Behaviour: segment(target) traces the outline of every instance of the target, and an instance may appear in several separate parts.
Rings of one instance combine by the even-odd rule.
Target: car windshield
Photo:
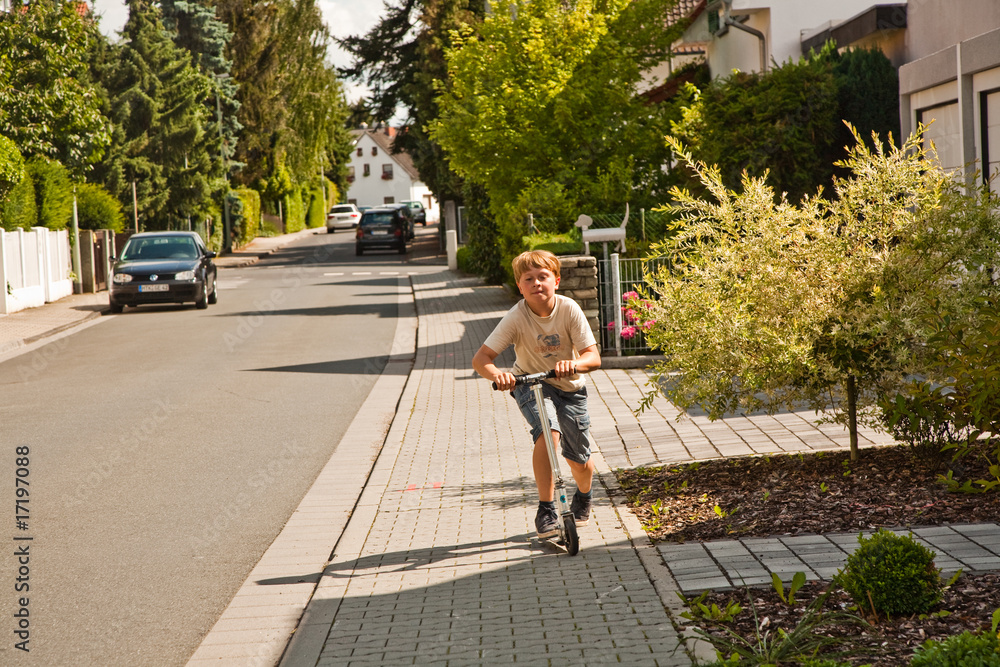
[[[121,259],[126,261],[176,259],[196,259],[198,255],[197,247],[192,238],[178,237],[147,237],[143,238],[133,238],[129,240],[122,254]]]
[[[392,225],[395,216],[390,212],[381,212],[379,213],[366,213],[361,222],[361,226],[380,225]]]
[[[331,208],[330,213],[349,213],[354,212],[354,207],[350,205],[342,205],[340,206],[335,206]]]

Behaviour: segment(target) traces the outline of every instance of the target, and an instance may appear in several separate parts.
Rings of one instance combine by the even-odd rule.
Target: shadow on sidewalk
[[[335,581],[330,592],[344,590],[343,596],[325,597],[322,581],[307,613],[313,618],[333,619],[319,657],[322,664],[342,664],[363,659],[383,664],[442,661],[464,664],[504,664],[511,661],[533,664],[630,664],[691,665],[666,612],[627,539],[586,548],[575,557],[523,535],[432,548],[394,551],[330,564],[322,579]],[[297,664],[300,659],[315,661],[317,647],[291,642],[281,664]],[[302,581],[294,577],[260,581],[265,585]]]

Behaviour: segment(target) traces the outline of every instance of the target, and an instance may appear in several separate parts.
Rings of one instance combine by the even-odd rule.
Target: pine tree
[[[217,115],[221,115],[223,143],[222,150],[230,169],[238,169],[239,165],[234,159],[236,146],[242,126],[238,118],[240,103],[237,98],[238,85],[232,76],[232,60],[226,56],[226,49],[233,35],[226,24],[215,16],[215,6],[196,0],[161,0],[159,4],[161,9],[163,26],[173,37],[175,44],[191,53],[199,70],[213,81],[213,93],[206,102],[210,118],[216,119],[216,125],[208,130],[218,136],[219,132]]]
[[[208,205],[209,183],[213,164],[211,136],[205,129],[210,124],[206,103],[211,91],[211,82],[192,65],[190,53],[175,46],[159,20],[158,10],[147,0],[129,0],[129,19],[122,32],[123,43],[108,78],[108,88],[111,95],[115,135],[111,153],[101,166],[100,174],[105,185],[130,209],[134,182],[141,225],[148,229],[177,228],[189,217],[200,213]]]

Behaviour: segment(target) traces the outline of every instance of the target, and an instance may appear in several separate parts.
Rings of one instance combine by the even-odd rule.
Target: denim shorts
[[[561,434],[560,442],[563,458],[585,465],[591,456],[590,443],[588,436],[590,421],[587,405],[587,393],[586,386],[575,392],[564,392],[544,382],[541,383],[545,405],[551,428]],[[532,442],[536,442],[542,434],[540,419],[531,386],[520,385],[515,387],[512,393],[517,401],[518,407],[530,427]]]

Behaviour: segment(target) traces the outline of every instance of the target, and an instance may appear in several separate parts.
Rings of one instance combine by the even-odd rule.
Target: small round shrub
[[[859,546],[847,559],[845,567],[836,577],[836,582],[846,590],[860,608],[891,616],[928,612],[941,598],[942,585],[939,569],[934,566],[934,552],[919,544],[910,536],[899,536],[887,530],[879,530],[869,539],[859,535]]]
[[[108,229],[117,232],[122,232],[126,223],[120,202],[101,185],[90,183],[82,183],[76,186],[78,228],[91,230]]]
[[[915,653],[911,661],[911,667],[1000,667],[1000,639],[996,634],[988,633],[975,634],[967,631],[940,641],[933,640],[925,642]]]

